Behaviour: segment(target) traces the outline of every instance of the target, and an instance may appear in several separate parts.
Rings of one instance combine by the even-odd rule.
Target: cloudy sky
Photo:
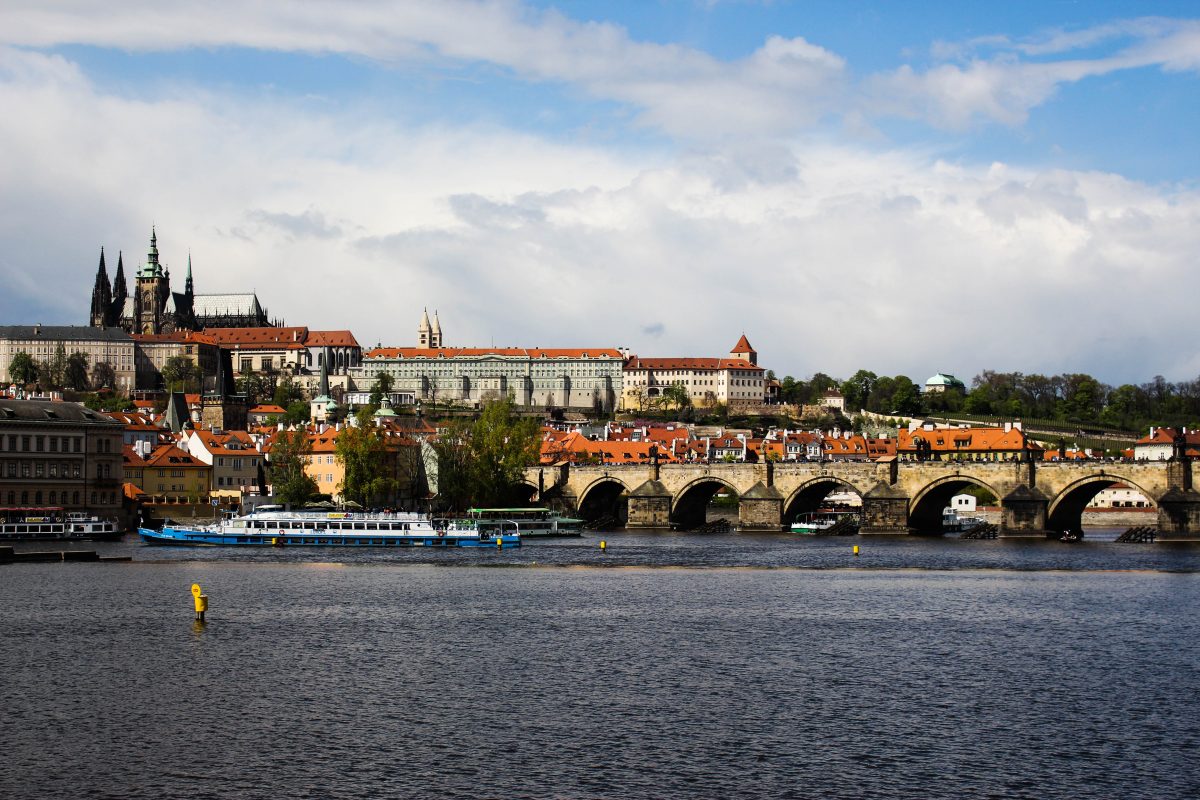
[[[1195,2],[862,3],[704,0],[548,3],[507,0],[228,2],[4,0],[0,22],[0,323],[85,323],[100,247],[131,270],[145,259],[151,224],[179,289],[190,252],[198,292],[256,291],[273,315],[314,328],[351,328],[362,345],[413,345],[422,308],[437,309],[450,346],[625,346],[644,356],[722,355],[746,332],[766,367],[801,378],[820,370],[843,378],[859,368],[923,379],[940,370],[968,379],[983,369],[1091,373],[1109,382],[1195,379],[1200,369],[1200,19]]]

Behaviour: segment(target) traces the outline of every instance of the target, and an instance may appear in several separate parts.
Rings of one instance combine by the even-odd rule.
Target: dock
[[[120,561],[125,562],[132,561],[132,556],[100,556],[96,551],[80,550],[17,552],[10,546],[2,546],[0,550],[0,564],[11,563],[46,562],[103,562]]]

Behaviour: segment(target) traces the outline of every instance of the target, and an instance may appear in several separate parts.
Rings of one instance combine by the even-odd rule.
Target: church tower
[[[417,348],[432,348],[432,328],[428,314],[426,308],[423,312],[418,328]]]
[[[90,317],[90,326],[99,328],[108,327],[114,324],[111,319],[111,311],[112,299],[105,262],[104,250],[102,246],[92,298]]]
[[[126,300],[128,296],[128,292],[123,267],[123,254],[119,251],[118,264],[113,284],[110,312],[111,326],[123,326],[125,322],[124,317]]]
[[[168,280],[159,262],[156,233],[152,227],[151,244],[146,263],[140,269],[137,276],[134,317],[135,332],[142,334],[156,334],[162,331],[163,313],[169,288]]]
[[[435,311],[430,338],[431,345],[432,348],[439,348],[443,347],[442,334],[439,318],[436,309]]]
[[[730,353],[730,359],[746,361],[750,364],[757,366],[757,353],[750,344],[744,332]]]

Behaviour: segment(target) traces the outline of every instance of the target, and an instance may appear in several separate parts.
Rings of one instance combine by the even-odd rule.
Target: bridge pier
[[[781,531],[783,526],[783,496],[778,490],[759,481],[739,498],[739,516],[738,529],[744,531]]]
[[[1018,484],[1016,488],[1000,499],[1002,518],[999,534],[1000,538],[1045,538],[1047,534],[1046,520],[1049,502],[1044,494],[1036,488]]]
[[[881,481],[862,497],[862,524],[860,530],[861,534],[908,534],[908,510],[909,496],[897,487]]]
[[[1187,489],[1172,488],[1158,500],[1158,527],[1157,542],[1200,542],[1200,493]]]
[[[672,502],[672,494],[657,478],[646,481],[628,495],[626,529],[666,529],[670,527],[670,517]]]

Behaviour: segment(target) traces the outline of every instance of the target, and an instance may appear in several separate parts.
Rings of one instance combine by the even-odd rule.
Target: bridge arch
[[[785,528],[801,515],[817,511],[828,495],[835,491],[846,490],[853,492],[861,497],[862,493],[856,487],[844,480],[831,476],[820,476],[806,482],[796,488],[784,501],[782,509],[782,521]]]
[[[1157,506],[1152,494],[1128,478],[1109,474],[1097,474],[1082,478],[1064,487],[1048,504],[1046,516],[1046,529],[1054,531],[1082,531],[1082,514],[1092,499],[1102,490],[1118,483],[1127,485],[1141,493],[1150,502]]]
[[[713,475],[706,475],[689,482],[679,489],[672,498],[670,520],[673,526],[685,529],[697,527],[707,522],[707,510],[715,495],[723,489],[728,490],[736,499],[741,496],[735,485],[724,479]]]
[[[910,500],[908,510],[908,526],[920,533],[938,534],[943,533],[943,511],[950,503],[951,498],[971,486],[981,487],[999,499],[1002,494],[992,485],[977,477],[960,474],[938,478],[921,489]]]
[[[577,503],[577,511],[579,516],[586,521],[591,522],[602,520],[624,523],[628,508],[623,500],[629,489],[620,479],[612,476],[603,476],[594,480],[579,492]]]

